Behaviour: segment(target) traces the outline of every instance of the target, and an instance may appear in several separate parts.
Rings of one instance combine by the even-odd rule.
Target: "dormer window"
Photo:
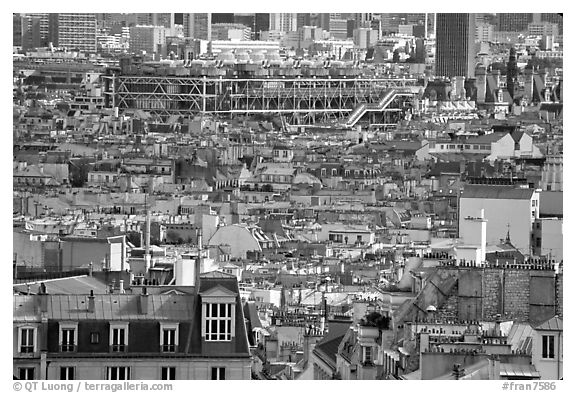
[[[208,290],[200,294],[202,301],[202,336],[207,341],[231,341],[235,335],[236,295],[235,293],[219,285]]]
[[[34,353],[36,350],[36,327],[20,327],[19,330],[18,341],[19,339],[18,347],[20,353]]]
[[[161,336],[160,338],[161,342],[161,346],[162,352],[167,353],[173,353],[177,351],[178,345],[178,327],[179,327],[178,323],[169,324],[167,323],[161,323]]]
[[[78,323],[60,323],[59,337],[60,347],[62,352],[74,352],[76,349],[76,344],[78,340],[77,337],[78,329],[77,331]]]

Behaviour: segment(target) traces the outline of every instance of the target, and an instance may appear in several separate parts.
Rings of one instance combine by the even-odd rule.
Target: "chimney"
[[[139,297],[139,313],[143,315],[148,313],[148,299],[147,288],[143,286],[141,295]]]
[[[95,299],[94,295],[93,290],[90,290],[90,294],[88,297],[88,313],[94,313],[95,309]]]
[[[45,313],[48,311],[48,298],[45,284],[41,282],[38,293],[38,299],[40,312]]]
[[[194,272],[195,275],[194,280],[194,285],[199,291],[200,285],[200,277],[202,264],[202,260],[199,254],[196,259],[195,257],[194,264],[195,265]]]

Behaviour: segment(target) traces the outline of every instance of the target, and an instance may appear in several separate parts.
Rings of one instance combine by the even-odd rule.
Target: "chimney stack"
[[[48,311],[48,298],[45,284],[41,282],[38,292],[39,306],[40,312],[44,313]]]
[[[143,315],[148,313],[148,299],[147,288],[143,286],[142,291],[142,292],[139,298],[139,313]]]
[[[94,295],[93,290],[90,290],[90,294],[88,297],[88,313],[94,313],[95,309],[95,299]]]

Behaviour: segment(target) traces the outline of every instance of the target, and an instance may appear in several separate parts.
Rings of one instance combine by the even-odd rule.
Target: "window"
[[[164,380],[175,380],[176,378],[176,367],[162,367],[161,370],[161,379]]]
[[[59,336],[59,340],[61,347],[61,352],[73,352],[76,350],[77,334],[77,323],[61,323],[60,326]]]
[[[554,336],[552,335],[543,335],[542,338],[542,358],[545,359],[553,359],[555,358],[554,347]]]
[[[232,304],[207,303],[206,306],[205,331],[205,339],[208,341],[231,341],[232,321]]]
[[[107,374],[106,379],[109,380],[129,380],[130,378],[130,367],[118,366],[114,366],[116,367],[107,367]]]
[[[125,352],[127,348],[127,342],[128,324],[115,324],[110,326],[111,331],[110,332],[110,344],[112,352]]]
[[[211,380],[225,380],[225,368],[223,367],[212,367],[211,372]]]
[[[68,366],[64,367],[60,367],[60,380],[74,380],[75,372],[75,371],[74,367],[71,367]]]
[[[372,347],[364,347],[364,362],[367,363],[372,363],[373,360],[372,355]]]
[[[93,344],[99,344],[100,340],[100,336],[99,332],[91,332],[90,335],[90,343]]]
[[[20,328],[20,343],[19,347],[21,353],[31,353],[35,352],[35,328]]]
[[[75,329],[62,329],[61,331],[62,335],[61,348],[62,352],[73,352],[75,349],[75,341],[74,337],[75,333]]]
[[[331,171],[332,176],[337,176],[337,169],[335,168],[334,167]]]
[[[33,367],[22,367],[24,368],[19,368],[18,376],[20,380],[34,380],[35,378],[35,368]]]
[[[178,344],[178,324],[161,324],[161,335],[160,340],[161,348],[162,352],[176,352]]]

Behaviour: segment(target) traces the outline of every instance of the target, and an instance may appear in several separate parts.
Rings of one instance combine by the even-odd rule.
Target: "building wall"
[[[514,141],[512,137],[508,134],[496,142],[491,143],[491,154],[487,159],[491,161],[500,158],[509,158],[515,156],[514,144],[515,146]]]
[[[119,255],[117,246],[109,244],[106,240],[99,242],[93,241],[71,240],[65,240],[62,244],[62,269],[65,271],[83,266],[87,266],[92,262],[94,267],[101,267],[103,262],[106,261],[106,265],[115,268],[120,266]]]
[[[13,234],[13,253],[16,257],[17,265],[23,265],[31,267],[39,267],[43,266],[43,242],[30,240],[32,239],[30,233],[15,232]]]
[[[436,19],[436,75],[450,77],[457,76],[474,77],[475,55],[474,51],[475,29],[475,25],[474,14],[456,14],[437,14]]]
[[[559,261],[563,259],[563,219],[542,219],[537,221],[536,225],[540,224],[540,229],[536,229],[534,234],[535,238],[535,254],[544,257],[549,257],[555,261]],[[540,240],[540,246],[537,245]]]
[[[540,372],[542,380],[557,380],[563,378],[563,333],[558,331],[540,331],[536,330],[533,338],[532,353],[532,361],[537,370]],[[542,359],[542,335],[550,335],[554,336],[555,355],[555,359]]]
[[[509,225],[511,243],[522,252],[526,253],[530,253],[532,224],[533,220],[532,215],[531,200],[507,199],[460,198],[460,205],[459,224],[461,228],[464,223],[464,218],[469,216],[475,217],[480,209],[484,209],[487,222],[487,245],[493,245],[500,244],[501,240],[506,239]],[[535,193],[535,199],[538,199],[538,193]]]
[[[231,246],[231,257],[246,258],[246,253],[249,251],[262,251],[258,242],[246,228],[234,225],[224,226],[219,228],[209,241],[209,245],[222,245],[226,244]]]
[[[131,366],[131,380],[161,380],[161,367],[176,367],[176,380],[211,380],[211,367],[225,367],[226,379],[235,380],[249,380],[251,376],[250,369],[250,359],[217,359],[212,360],[172,358],[132,359],[128,358],[116,359],[110,358],[98,359],[94,358],[82,359],[77,358],[71,359],[52,358],[48,367],[48,379],[55,380],[60,379],[60,366],[75,366],[75,379],[90,380],[105,380],[107,367],[114,366]]]
[[[449,298],[438,309],[438,316],[462,319],[493,321],[499,314],[502,320],[528,321],[532,323],[540,323],[561,312],[562,298],[562,287],[563,281],[560,275],[555,275],[553,270],[530,269],[520,268],[479,268],[461,267],[456,270],[452,268],[441,268],[446,271],[442,275],[458,277],[457,289],[453,289],[449,294]],[[431,304],[435,301],[434,294],[429,291],[425,294],[424,305]]]

